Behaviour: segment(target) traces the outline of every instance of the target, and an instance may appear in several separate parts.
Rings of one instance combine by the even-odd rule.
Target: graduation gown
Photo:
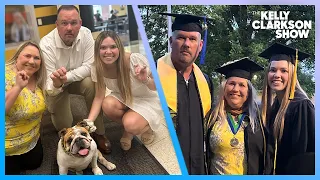
[[[202,107],[201,106],[197,88],[193,72],[192,71],[187,85],[185,81],[183,76],[179,73],[177,75],[178,101],[178,105],[176,130],[184,158],[189,174],[206,174],[205,170],[204,147],[204,137],[203,139],[204,132],[203,127],[204,123],[203,117],[204,117],[201,111]]]
[[[312,103],[300,90],[296,89],[294,99],[290,102],[287,110],[285,116],[284,128],[281,142],[277,142],[277,149],[275,143],[275,139],[273,136],[273,125],[275,118],[280,106],[280,102],[276,98],[274,103],[272,106],[270,115],[269,120],[267,125],[269,130],[269,139],[271,146],[268,147],[268,161],[271,166],[267,169],[269,174],[272,174],[274,166],[275,164],[275,174],[310,174],[310,168],[314,170],[315,159],[311,157],[314,157],[315,147],[315,111],[314,106]],[[304,167],[309,167],[307,172]],[[300,162],[293,165],[292,162]],[[276,153],[276,163],[274,163],[275,157]],[[300,172],[296,171],[300,169]]]
[[[206,122],[205,117],[209,112],[212,105],[210,91],[206,78],[197,66],[193,63],[193,69],[187,84],[186,82],[181,74],[175,70],[171,60],[171,55],[170,53],[159,59],[157,65],[159,76],[170,111],[171,116],[173,121],[185,161],[189,174],[207,174],[205,165],[204,142],[204,125]]]

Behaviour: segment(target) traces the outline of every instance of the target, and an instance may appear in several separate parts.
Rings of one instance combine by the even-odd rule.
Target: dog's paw
[[[111,171],[112,170],[116,169],[116,165],[110,162],[109,161],[106,165],[106,168]]]
[[[103,175],[103,174],[102,170],[98,167],[94,168],[92,168],[92,170],[95,176],[96,175]]]
[[[94,122],[88,119],[84,119],[83,122],[84,120],[87,124],[87,126],[86,127],[89,132],[90,133],[95,132],[97,128],[96,127],[94,124]]]

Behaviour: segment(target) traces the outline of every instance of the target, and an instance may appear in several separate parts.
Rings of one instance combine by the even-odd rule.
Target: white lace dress
[[[159,127],[161,121],[164,117],[157,91],[152,91],[144,84],[134,77],[134,65],[138,64],[142,66],[146,64],[149,74],[151,74],[148,61],[144,56],[138,53],[132,53],[130,56],[130,68],[131,72],[130,75],[131,79],[132,91],[133,100],[131,105],[125,104],[122,97],[120,96],[120,92],[117,83],[117,79],[104,78],[104,82],[106,86],[111,92],[109,95],[114,97],[124,104],[132,110],[136,112],[145,118],[148,122],[152,130],[156,131]],[[93,81],[97,83],[97,78],[95,66],[93,66],[91,70],[91,76]]]

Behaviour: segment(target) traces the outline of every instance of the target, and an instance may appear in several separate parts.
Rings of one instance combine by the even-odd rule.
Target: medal
[[[236,147],[239,143],[238,139],[234,137],[230,140],[230,144],[232,147]]]
[[[235,136],[238,131],[241,125],[243,120],[244,120],[245,116],[244,114],[240,114],[237,118],[239,118],[240,119],[238,123],[235,123],[233,118],[230,113],[227,113],[227,118],[228,122],[233,134],[234,134]],[[239,145],[239,140],[235,137],[233,137],[230,141],[230,143],[231,147],[235,147]]]

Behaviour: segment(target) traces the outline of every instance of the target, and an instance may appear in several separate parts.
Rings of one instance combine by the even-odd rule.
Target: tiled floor
[[[177,160],[175,151],[173,147],[172,143],[168,130],[165,120],[163,119],[161,126],[158,131],[154,132],[156,133],[155,140],[150,145],[146,145],[146,147],[150,152],[166,170],[170,175],[180,175],[181,173],[179,165]]]

